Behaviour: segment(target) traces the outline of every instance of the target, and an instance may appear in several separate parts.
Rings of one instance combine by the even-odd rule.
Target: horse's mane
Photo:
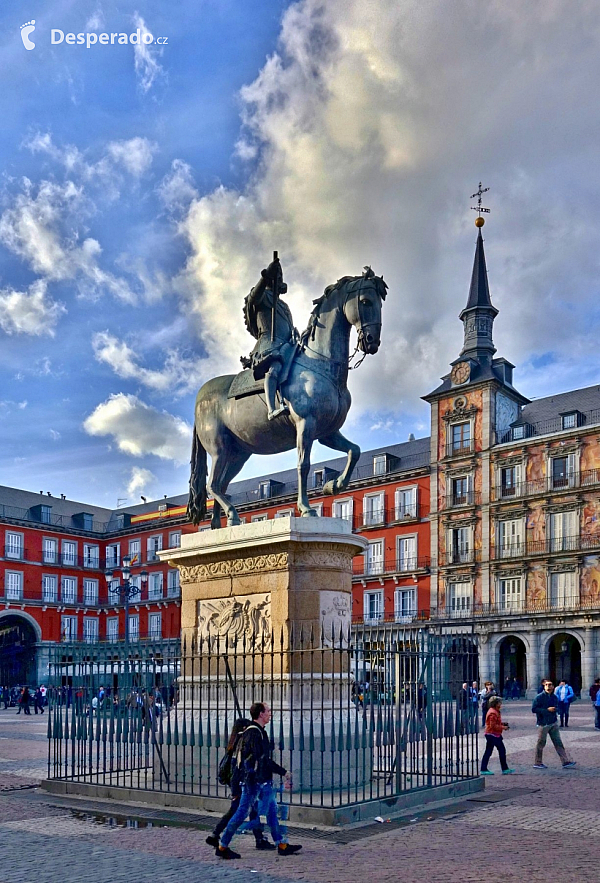
[[[379,292],[384,300],[387,286],[382,277],[377,277],[370,271],[372,275],[364,276],[344,276],[326,287],[322,296],[313,301],[314,308],[309,318],[307,328],[301,333],[299,343],[304,346],[314,335],[315,328],[323,306],[332,293],[347,284],[362,279],[375,279],[379,283],[377,287],[383,290]]]

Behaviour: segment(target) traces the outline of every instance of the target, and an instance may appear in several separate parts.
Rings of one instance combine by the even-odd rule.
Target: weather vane
[[[482,182],[479,182],[479,190],[471,196],[470,199],[477,197],[478,201],[476,206],[471,206],[471,209],[478,211],[478,216],[475,222],[475,225],[480,228],[484,225],[485,221],[481,216],[481,212],[489,213],[491,209],[482,206],[482,195],[490,189],[490,187],[482,188]]]

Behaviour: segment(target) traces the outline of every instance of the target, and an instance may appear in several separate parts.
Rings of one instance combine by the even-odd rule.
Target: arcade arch
[[[35,685],[37,680],[36,646],[41,637],[39,626],[28,614],[8,610],[0,613],[0,683],[4,686],[13,686],[22,684]]]

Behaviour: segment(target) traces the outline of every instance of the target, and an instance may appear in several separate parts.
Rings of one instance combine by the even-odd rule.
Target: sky
[[[600,140],[600,23],[596,2],[557,0],[326,0],[182,0],[178,3],[6,0],[0,12],[0,297],[0,416],[4,441],[0,448],[0,483],[109,506],[186,492],[195,393],[211,376],[233,372],[254,344],[243,326],[242,303],[275,248],[280,254],[296,326],[304,328],[313,302],[326,285],[369,264],[390,286],[383,310],[382,347],[349,378],[353,404],[344,432],[365,450],[429,434],[428,406],[419,398],[434,388],[463,344],[458,313],[466,303],[476,238],[470,194],[488,185],[485,244],[492,301],[500,311],[493,330],[498,353],[516,364],[515,386],[530,398],[599,383],[600,170],[596,157]],[[250,459],[243,477],[294,465],[295,453]],[[84,44],[66,42],[68,33],[83,34]],[[317,445],[312,461],[330,456]],[[108,44],[92,38],[108,32]]]

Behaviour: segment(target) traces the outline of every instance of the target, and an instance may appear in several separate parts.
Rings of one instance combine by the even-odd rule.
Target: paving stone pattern
[[[600,732],[593,728],[593,713],[588,702],[575,703],[569,729],[563,731],[564,744],[577,762],[575,769],[563,770],[551,744],[545,750],[546,771],[532,769],[536,725],[528,703],[506,702],[502,715],[512,723],[506,741],[510,765],[516,769],[515,776],[501,776],[495,756],[489,767],[497,774],[486,779],[486,796],[502,798],[493,804],[477,798],[440,812],[416,814],[405,820],[408,824],[371,826],[356,831],[357,837],[344,845],[317,837],[309,830],[293,837],[304,844],[301,854],[287,859],[254,850],[252,837],[237,837],[232,845],[243,854],[239,862],[221,862],[205,843],[206,831],[162,826],[159,821],[146,828],[110,827],[73,813],[61,801],[39,790],[11,791],[0,794],[0,883],[109,883],[154,881],[200,883],[297,883],[398,883],[548,883],[551,879],[567,883],[586,883],[597,878],[600,859]],[[34,774],[45,775],[45,721],[4,716],[0,709],[0,789],[9,781],[35,784]],[[30,772],[19,778],[17,769]]]

